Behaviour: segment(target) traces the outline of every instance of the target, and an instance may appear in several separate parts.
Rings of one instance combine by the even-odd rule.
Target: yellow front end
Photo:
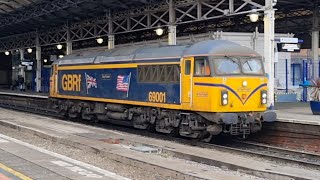
[[[190,110],[196,113],[208,121],[209,127],[208,131],[212,134],[216,134],[221,131],[227,134],[236,135],[241,135],[244,137],[249,134],[261,130],[262,125],[261,121],[272,122],[276,120],[276,116],[275,112],[267,110],[267,81],[261,57],[257,56],[228,56],[213,56],[187,57],[183,59],[182,70],[182,82],[181,86],[182,90],[182,108],[185,110]]]
[[[192,99],[193,101],[191,109],[195,111],[210,112],[261,112],[266,111],[267,105],[266,106],[267,101],[266,97],[267,89],[267,79],[262,76],[235,76],[231,77],[193,77],[193,86]]]

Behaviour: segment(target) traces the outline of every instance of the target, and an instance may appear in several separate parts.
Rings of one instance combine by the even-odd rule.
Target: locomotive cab
[[[206,119],[218,124],[222,124],[223,128],[223,132],[233,135],[246,135],[261,130],[261,122],[266,121],[270,122],[276,120],[276,113],[267,111],[267,79],[265,75],[264,67],[261,56],[254,54],[246,54],[232,55],[227,53],[223,55],[214,55],[187,57],[183,58],[182,71],[182,94],[184,95],[182,105],[192,111],[196,111]]]

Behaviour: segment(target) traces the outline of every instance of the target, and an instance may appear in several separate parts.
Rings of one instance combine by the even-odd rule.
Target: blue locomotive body
[[[91,69],[88,65],[88,69],[80,70],[61,70],[58,74],[58,90],[60,95],[71,96],[94,98],[99,98],[117,100],[144,102],[158,102],[170,104],[180,104],[180,82],[168,82],[164,83],[146,82],[139,82],[137,70],[137,67],[125,68],[115,68]],[[164,97],[155,97],[154,100],[150,99],[150,93],[161,93],[157,96],[166,96]],[[130,67],[132,64],[128,64]]]

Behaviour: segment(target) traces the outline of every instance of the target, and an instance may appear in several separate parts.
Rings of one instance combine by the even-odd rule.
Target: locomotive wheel
[[[202,139],[200,140],[207,143],[209,143],[213,141],[213,136],[214,135],[210,134],[209,135]]]
[[[156,132],[155,126],[155,122],[154,124],[149,124],[147,130],[147,131],[152,133]]]
[[[172,137],[181,137],[179,133],[179,129],[178,128],[174,128],[171,134]]]
[[[95,124],[99,123],[99,121],[97,117],[96,116],[92,116],[89,121],[91,123]]]

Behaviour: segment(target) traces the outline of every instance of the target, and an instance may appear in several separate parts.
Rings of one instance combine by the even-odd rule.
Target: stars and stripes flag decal
[[[116,90],[124,92],[127,92],[127,96],[128,98],[128,94],[130,85],[131,72],[129,75],[118,75],[117,77],[117,81]]]
[[[94,77],[89,75],[86,73],[85,72],[86,81],[87,93],[88,95],[88,90],[91,88],[97,88],[97,81],[95,77],[94,79]]]

